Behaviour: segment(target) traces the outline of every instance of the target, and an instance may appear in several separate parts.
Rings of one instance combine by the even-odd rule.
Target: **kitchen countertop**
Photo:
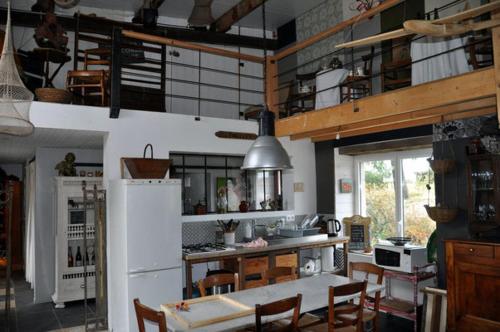
[[[347,243],[349,241],[349,237],[329,237],[325,234],[319,234],[317,235],[307,236],[296,238],[288,238],[273,240],[269,241],[269,245],[267,247],[255,248],[247,248],[236,245],[234,250],[219,251],[190,254],[183,254],[183,260],[188,261],[204,259],[208,259],[221,258],[233,256],[257,254],[270,252],[280,250],[299,248],[305,249],[309,248],[322,247],[343,243]]]

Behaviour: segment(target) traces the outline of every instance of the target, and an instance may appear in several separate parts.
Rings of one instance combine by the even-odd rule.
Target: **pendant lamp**
[[[29,118],[29,111],[33,95],[24,85],[19,75],[15,61],[12,42],[10,6],[10,1],[8,1],[8,9],[6,30],[3,48],[0,60],[0,134],[7,134],[17,136],[27,136],[32,134],[34,127]]]
[[[259,135],[246,154],[241,168],[245,170],[279,170],[292,168],[289,156],[279,141],[275,136],[275,125],[274,123],[275,117],[274,113],[269,111],[265,101],[267,101],[266,88],[264,88],[264,106],[259,115]],[[266,84],[267,61],[265,3],[263,1],[262,8],[263,31],[264,45],[264,84]]]

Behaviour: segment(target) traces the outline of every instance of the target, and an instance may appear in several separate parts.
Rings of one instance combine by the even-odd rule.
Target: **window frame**
[[[432,155],[432,148],[424,148],[422,149],[418,149],[402,151],[398,151],[360,155],[354,157],[354,180],[355,184],[354,189],[354,212],[358,215],[363,215],[364,212],[362,206],[363,178],[361,165],[363,162],[367,162],[383,160],[389,160],[394,162],[395,167],[394,178],[396,213],[398,236],[404,236],[405,232],[404,211],[403,189],[402,184],[402,159],[419,158],[425,157],[430,158]]]

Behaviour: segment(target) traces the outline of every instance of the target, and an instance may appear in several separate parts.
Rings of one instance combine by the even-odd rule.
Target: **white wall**
[[[2,168],[7,174],[8,175],[13,175],[17,177],[22,181],[23,181],[23,165],[21,164],[0,164],[0,168]]]
[[[34,298],[35,302],[46,302],[51,301],[50,296],[54,293],[55,269],[55,245],[56,223],[53,209],[54,205],[54,185],[53,178],[58,175],[54,168],[57,163],[63,160],[65,156],[68,152],[74,152],[77,162],[97,163],[101,163],[103,159],[103,154],[102,150],[71,149],[51,148],[37,148],[35,153],[36,163],[36,186],[35,219],[35,253],[36,257],[35,262],[35,289]]]
[[[122,110],[119,119],[109,119],[109,108],[89,107],[34,102],[30,110],[31,120],[37,128],[69,129],[95,131],[105,133],[103,155],[104,185],[107,186],[107,181],[120,178],[120,157],[140,156],[146,144],[150,143],[154,145],[155,158],[167,158],[170,151],[183,152],[197,152],[244,155],[253,141],[245,140],[220,139],[213,134],[217,131],[222,130],[257,133],[257,122],[202,117],[200,121],[195,121],[194,117],[185,115]],[[314,146],[309,140],[291,141],[287,138],[280,139],[291,158],[294,169],[283,174],[285,208],[292,209],[295,204],[296,215],[316,212],[316,192]],[[37,287],[47,288],[43,295],[48,295],[53,286],[53,280],[46,280],[42,283],[36,283]],[[304,182],[304,192],[293,193],[293,182]],[[40,245],[45,244],[45,237],[50,235],[51,229],[41,230],[42,237],[36,239]],[[50,202],[45,201],[37,202],[37,209],[50,209]],[[48,277],[50,267],[46,265],[38,276]],[[50,299],[39,295],[37,301],[49,301]],[[44,168],[53,167],[54,163],[46,162]],[[57,160],[62,159],[65,155],[61,153]],[[47,253],[42,251],[41,256]],[[37,164],[39,159],[37,154]]]

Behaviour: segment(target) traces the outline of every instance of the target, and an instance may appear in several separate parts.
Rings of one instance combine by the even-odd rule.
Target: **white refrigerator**
[[[108,296],[110,329],[116,332],[139,331],[132,299],[139,298],[142,303],[158,311],[161,304],[174,302],[182,300],[182,236],[181,213],[181,180],[115,180],[110,182],[108,194],[109,205],[108,252]]]

